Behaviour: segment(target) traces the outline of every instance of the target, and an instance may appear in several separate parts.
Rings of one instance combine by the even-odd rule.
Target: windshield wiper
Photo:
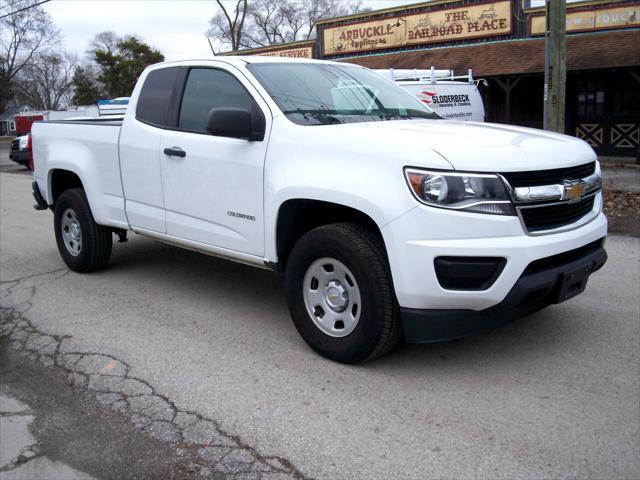
[[[323,124],[329,125],[330,124],[339,124],[343,123],[337,118],[330,114],[331,110],[307,110],[297,109],[295,110],[291,110],[283,111],[284,115],[291,114],[297,114],[302,115],[304,119],[308,121],[309,117],[319,121]]]

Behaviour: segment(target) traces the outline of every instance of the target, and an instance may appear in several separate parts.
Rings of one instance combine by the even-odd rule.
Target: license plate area
[[[578,295],[584,291],[587,284],[588,278],[592,271],[592,265],[591,262],[569,272],[562,274],[557,298],[555,303],[560,303],[570,299]]]

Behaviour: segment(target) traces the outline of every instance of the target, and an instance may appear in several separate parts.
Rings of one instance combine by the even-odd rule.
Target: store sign
[[[416,14],[402,15],[369,22],[361,22],[325,28],[323,34],[323,50],[325,55],[331,55],[385,49],[410,45],[425,44],[472,38],[510,34],[512,29],[511,1],[501,1],[463,7],[430,11]]]
[[[575,12],[568,12],[566,16],[566,26],[567,32],[586,31],[591,30],[633,27],[640,26],[640,6],[634,6],[587,10]],[[531,17],[531,35],[540,35],[545,33],[546,19],[545,14]]]
[[[286,57],[295,58],[309,58],[309,59],[313,57],[313,51],[311,46],[307,47],[295,48],[288,49],[274,50],[268,52],[260,53],[255,53],[255,55],[262,56]]]

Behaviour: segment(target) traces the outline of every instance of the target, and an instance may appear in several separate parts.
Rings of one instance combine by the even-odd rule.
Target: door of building
[[[640,78],[631,71],[617,71],[594,74],[582,74],[571,79],[567,106],[569,133],[588,142],[599,155],[637,157],[640,147]]]

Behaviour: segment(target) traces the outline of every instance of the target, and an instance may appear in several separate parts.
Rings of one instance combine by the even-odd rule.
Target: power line
[[[27,6],[13,12],[0,16],[0,19],[2,19],[16,14],[29,9],[34,8],[50,1],[51,0],[43,0],[38,3],[30,5]],[[16,3],[18,2],[14,2],[12,5]]]
[[[4,5],[0,5],[0,9],[4,9],[7,8],[9,9],[13,7],[19,0],[14,0],[13,2],[9,2],[9,0],[7,0]]]

